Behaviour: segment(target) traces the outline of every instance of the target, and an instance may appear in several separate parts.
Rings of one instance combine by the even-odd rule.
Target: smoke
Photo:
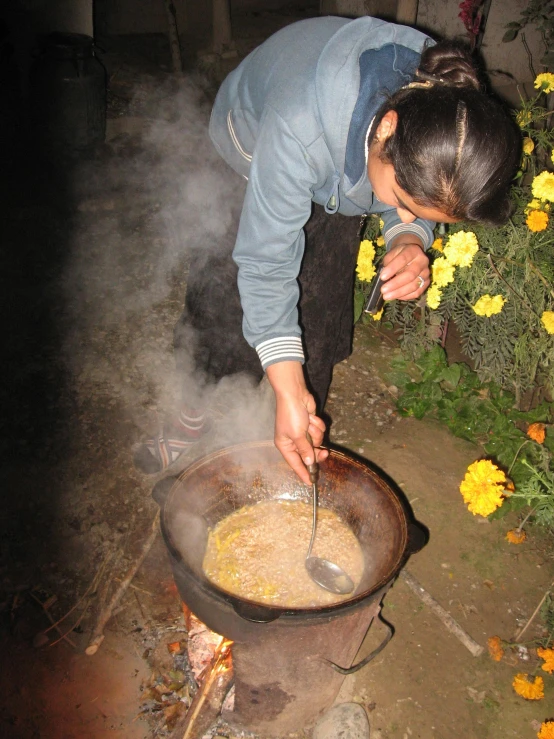
[[[161,421],[172,416],[178,408],[183,377],[176,373],[173,351],[173,329],[183,309],[189,262],[193,255],[217,250],[241,207],[243,187],[237,187],[237,175],[221,162],[207,134],[212,95],[203,79],[191,76],[162,85],[146,80],[136,91],[136,97],[149,114],[111,123],[120,132],[108,138],[108,155],[79,168],[73,183],[77,206],[74,241],[65,272],[64,287],[68,311],[65,350],[81,410],[91,405],[112,408],[132,429],[127,446],[156,432]],[[271,438],[273,422],[272,392],[241,375],[204,390],[221,433],[219,446],[249,438]],[[189,367],[191,384],[199,385],[191,357]]]

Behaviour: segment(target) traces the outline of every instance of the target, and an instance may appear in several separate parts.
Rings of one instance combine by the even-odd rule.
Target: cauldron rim
[[[389,483],[385,474],[367,461],[341,450],[329,449],[330,456],[341,458],[374,478],[378,478],[380,485],[386,488],[401,522],[402,538],[396,561],[387,574],[382,577],[369,588],[351,598],[332,604],[316,607],[281,607],[242,598],[214,584],[204,576],[200,576],[188,563],[172,540],[169,524],[166,519],[166,505],[171,502],[172,496],[183,484],[187,479],[203,467],[214,462],[220,457],[227,457],[233,454],[256,449],[276,449],[273,441],[265,440],[228,446],[214,451],[196,460],[178,475],[161,505],[160,524],[163,538],[173,563],[183,568],[198,588],[213,597],[223,600],[234,609],[239,616],[251,621],[268,622],[276,619],[329,617],[357,607],[369,600],[386,585],[394,579],[413,550],[409,552],[410,524],[405,505],[399,495]]]

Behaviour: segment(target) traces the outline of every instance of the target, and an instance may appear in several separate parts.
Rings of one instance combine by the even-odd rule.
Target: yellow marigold
[[[459,231],[449,237],[448,243],[444,248],[444,254],[448,262],[455,266],[468,267],[472,264],[473,259],[479,248],[476,236],[473,232]]]
[[[450,263],[449,263],[445,257],[439,257],[432,263],[432,283],[438,287],[443,287],[454,281],[454,266]]]
[[[494,636],[487,639],[487,644],[490,657],[495,661],[500,661],[504,655],[504,651],[501,640],[498,636]]]
[[[535,147],[533,140],[529,137],[525,137],[523,140],[523,146],[522,146],[524,154],[530,155],[533,151]]]
[[[537,735],[538,739],[554,739],[554,720],[548,720],[543,722]]]
[[[474,311],[477,315],[489,317],[501,312],[504,304],[506,302],[505,298],[501,295],[490,296],[489,294],[485,294],[478,299],[476,303],[472,306]]]
[[[529,425],[526,434],[527,432],[528,437],[542,445],[545,440],[546,431],[546,426],[544,423],[536,422]]]
[[[544,664],[542,666],[542,670],[550,674],[554,671],[554,648],[538,648],[537,653],[540,658],[544,660]]]
[[[526,221],[526,223],[529,229],[534,232],[538,232],[543,231],[547,228],[549,220],[547,213],[537,210],[531,210],[528,214]]]
[[[479,460],[469,465],[464,478],[460,485],[460,491],[469,510],[475,515],[487,516],[502,505],[504,494],[504,485],[506,478],[505,473],[489,460]]]
[[[513,529],[506,532],[506,539],[511,543],[517,545],[523,543],[526,539],[526,532],[523,530]]]
[[[540,73],[536,78],[534,82],[535,89],[539,89],[546,93],[550,93],[554,91],[554,73]]]
[[[531,186],[533,197],[554,202],[554,173],[543,171],[533,179]]]
[[[428,307],[435,310],[439,307],[441,300],[442,292],[438,286],[433,283],[427,291],[426,296],[426,302]]]
[[[380,321],[382,317],[384,308],[383,310],[382,308],[380,311],[372,315],[374,321]]]
[[[527,700],[541,700],[544,696],[544,682],[541,676],[535,677],[534,681],[530,682],[528,674],[522,673],[518,673],[514,678],[512,685],[516,693]]]
[[[541,317],[541,321],[546,330],[550,334],[554,334],[554,311],[544,311]]]
[[[443,252],[443,239],[441,238],[436,238],[432,244],[432,248],[436,250],[436,251]]]
[[[385,244],[385,240],[383,236],[381,234],[376,240],[376,245],[380,247],[384,246]]]
[[[520,110],[516,116],[516,120],[519,126],[522,128],[529,124],[531,120],[531,112],[526,110]]]
[[[369,282],[372,280],[376,273],[375,267],[373,261],[375,257],[375,249],[373,243],[368,239],[361,241],[358,257],[356,271],[360,280]]]

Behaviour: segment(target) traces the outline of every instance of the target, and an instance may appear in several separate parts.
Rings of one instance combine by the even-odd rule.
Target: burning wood
[[[201,739],[212,726],[219,715],[223,704],[233,680],[233,672],[231,652],[232,641],[228,640],[221,636],[215,635],[220,640],[212,659],[205,667],[197,679],[199,687],[184,720],[172,735],[172,739]]]

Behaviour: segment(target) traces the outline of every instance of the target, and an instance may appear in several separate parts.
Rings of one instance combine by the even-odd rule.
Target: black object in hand
[[[381,269],[379,269],[371,284],[369,296],[364,307],[364,312],[369,313],[373,315],[378,313],[382,308],[384,303],[384,299],[381,293],[381,288],[384,282],[380,277]]]

